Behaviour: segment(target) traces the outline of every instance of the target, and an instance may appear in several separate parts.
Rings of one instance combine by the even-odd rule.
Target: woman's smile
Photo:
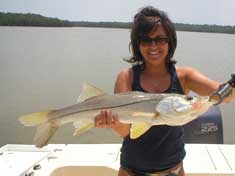
[[[161,52],[160,51],[156,51],[152,50],[154,51],[150,50],[152,51],[147,51],[147,54],[151,56],[152,57],[160,57],[161,56]]]

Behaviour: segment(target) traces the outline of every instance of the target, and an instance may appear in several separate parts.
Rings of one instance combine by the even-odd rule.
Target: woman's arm
[[[200,95],[205,96],[209,96],[211,95],[219,89],[220,83],[216,81],[210,79],[197,70],[193,68],[187,67],[180,67],[177,72],[179,72],[181,76],[181,84],[183,84],[184,89],[187,94],[190,91],[192,91]],[[224,99],[224,102],[230,102],[235,95],[235,89],[233,89],[233,91],[232,95]],[[215,98],[216,100],[216,97]]]

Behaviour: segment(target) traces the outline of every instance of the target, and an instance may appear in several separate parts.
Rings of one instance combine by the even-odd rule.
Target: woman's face
[[[140,51],[145,61],[146,66],[149,65],[160,66],[158,65],[164,64],[168,53],[169,47],[168,43],[169,39],[166,32],[162,26],[163,25],[161,25],[157,27],[157,29],[152,30],[146,37],[141,40],[140,45]]]

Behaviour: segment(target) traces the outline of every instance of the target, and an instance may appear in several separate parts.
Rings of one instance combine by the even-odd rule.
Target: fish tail
[[[19,120],[24,126],[36,126],[41,124],[47,122],[49,118],[48,114],[53,111],[46,111],[44,112],[39,112],[26,115],[20,117]]]
[[[37,127],[36,133],[34,137],[34,145],[39,148],[40,148],[47,144],[50,139],[54,134],[58,128],[60,126],[56,124],[51,122],[47,122],[42,124]]]
[[[49,114],[54,110],[50,110],[52,111],[39,112],[26,115],[20,117],[19,120],[24,126],[38,126],[34,138],[34,143],[36,147],[40,148],[47,144],[47,143],[49,140],[53,135],[59,126],[59,125],[54,122],[55,121],[50,121]]]

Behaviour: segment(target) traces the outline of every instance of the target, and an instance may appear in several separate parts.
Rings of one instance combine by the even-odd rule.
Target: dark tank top
[[[140,137],[136,139],[130,139],[129,135],[123,139],[123,144],[121,150],[121,156],[120,161],[121,167],[131,170],[139,172],[147,172],[147,173],[163,171],[173,167],[183,160],[186,153],[184,148],[183,135],[183,128],[180,126],[175,126],[160,125],[156,126],[153,126],[145,133]],[[184,93],[177,76],[175,67],[173,65],[170,69],[171,78],[171,82],[170,87],[163,93],[173,93],[184,94]],[[140,82],[140,78],[141,70],[139,66],[133,66],[133,76],[132,91],[138,91],[147,92],[141,86]]]

